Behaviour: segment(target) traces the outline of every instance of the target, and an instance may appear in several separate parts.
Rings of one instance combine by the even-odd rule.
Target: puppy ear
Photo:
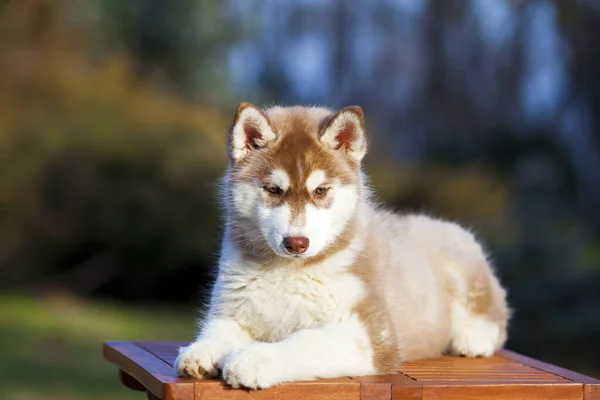
[[[228,149],[228,153],[230,157],[234,162],[240,160],[255,150],[266,148],[276,139],[276,134],[272,128],[267,116],[257,107],[249,103],[241,102],[237,108],[234,119],[229,132]]]
[[[366,149],[367,145],[364,126],[364,115],[360,106],[349,106],[337,112],[329,120],[325,122],[324,127],[321,131],[320,141],[325,145],[335,150],[342,151],[357,161],[360,161],[366,153]]]

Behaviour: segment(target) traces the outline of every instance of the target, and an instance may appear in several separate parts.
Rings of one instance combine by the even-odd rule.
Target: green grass
[[[187,310],[148,306],[144,307],[131,307],[110,303],[90,302],[59,295],[38,297],[15,294],[0,294],[0,399],[12,400],[63,399],[142,399],[146,395],[125,388],[120,384],[116,368],[102,358],[101,342],[108,340],[190,340],[193,334],[196,314],[193,308]]]

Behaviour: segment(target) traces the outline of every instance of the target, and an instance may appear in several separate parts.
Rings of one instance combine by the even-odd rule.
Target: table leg
[[[119,370],[119,376],[121,381],[124,386],[130,389],[140,391],[146,391],[146,388],[138,381],[133,377],[124,371],[123,370]]]
[[[159,398],[154,395],[149,391],[146,391],[147,399],[148,400],[160,400]]]

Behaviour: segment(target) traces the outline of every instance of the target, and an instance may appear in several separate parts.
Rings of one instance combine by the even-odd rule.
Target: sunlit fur
[[[219,271],[206,318],[201,321],[197,341],[182,349],[174,365],[179,375],[198,378],[222,376],[231,387],[260,389],[288,381],[355,375],[383,374],[395,371],[402,361],[439,356],[443,353],[471,356],[489,356],[505,343],[508,314],[504,291],[495,276],[480,245],[471,233],[456,224],[420,215],[397,215],[372,205],[360,164],[367,145],[362,110],[358,107],[349,107],[337,112],[322,108],[300,107],[277,107],[265,110],[243,103],[237,108],[228,143],[228,152],[231,162],[224,181],[223,199],[226,212],[226,223],[219,262]],[[286,237],[308,238],[308,248],[302,253],[288,251],[284,243]]]

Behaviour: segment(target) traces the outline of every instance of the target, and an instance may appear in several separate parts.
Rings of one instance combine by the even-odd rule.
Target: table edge
[[[176,392],[194,392],[194,382],[173,376],[173,370],[171,366],[155,355],[143,348],[139,346],[133,341],[108,341],[103,343],[103,354],[104,358],[131,376],[143,385],[156,396],[162,399],[167,400],[171,399]],[[140,364],[140,358],[152,359],[153,365],[158,368],[155,371],[151,371],[146,367]]]

